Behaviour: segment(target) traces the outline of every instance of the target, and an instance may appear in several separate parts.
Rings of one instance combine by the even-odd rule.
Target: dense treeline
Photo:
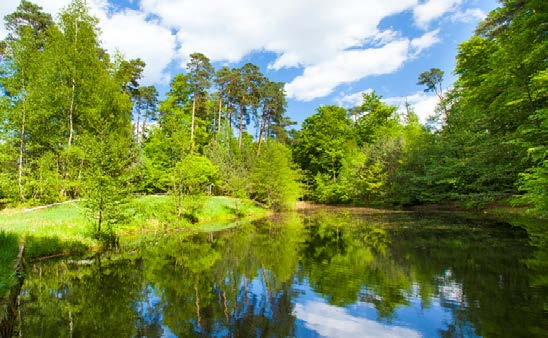
[[[82,197],[91,211],[99,233],[101,225],[117,222],[122,201],[132,193],[167,193],[174,196],[174,215],[191,219],[205,193],[254,199],[274,209],[287,209],[305,190],[304,197],[318,202],[369,205],[406,205],[455,202],[476,206],[503,199],[530,205],[544,217],[548,211],[546,157],[547,122],[546,113],[547,86],[545,25],[547,21],[546,6],[542,1],[505,1],[480,24],[475,35],[459,46],[455,72],[459,78],[450,90],[443,91],[443,72],[434,68],[419,75],[417,83],[440,97],[436,116],[427,127],[421,125],[412,107],[406,103],[403,111],[384,103],[376,92],[364,93],[362,105],[349,110],[335,106],[323,106],[305,120],[300,131],[286,132],[292,123],[285,113],[284,83],[272,82],[262,74],[257,66],[249,63],[239,68],[214,68],[206,56],[199,53],[191,54],[185,72],[175,76],[164,99],[160,101],[154,86],[141,86],[140,81],[145,64],[139,59],[125,61],[121,55],[111,56],[100,46],[96,19],[90,16],[83,0],[74,0],[60,15],[56,22],[38,6],[23,0],[17,10],[4,19],[9,35],[1,44],[0,85],[2,89],[0,132],[0,197],[4,203],[41,204]],[[256,135],[247,132],[249,125]]]
[[[427,86],[425,91],[434,91],[440,99],[436,117],[431,121],[429,130],[420,125],[411,107],[406,106],[405,113],[398,115],[397,108],[383,104],[376,93],[364,93],[363,104],[349,111],[352,118],[348,118],[344,109],[332,106],[321,107],[316,114],[307,118],[294,142],[295,159],[306,172],[309,197],[322,202],[350,202],[354,203],[408,205],[412,204],[458,202],[470,206],[481,206],[493,201],[508,199],[515,203],[528,204],[545,217],[548,210],[548,173],[546,168],[547,114],[546,106],[548,82],[546,66],[547,45],[546,34],[547,10],[544,1],[501,1],[502,6],[492,12],[478,27],[475,35],[459,46],[455,72],[459,77],[452,89],[444,94],[442,84],[443,72],[434,68],[419,75],[418,84]]]
[[[191,54],[186,73],[175,76],[165,99],[159,102],[157,90],[152,86],[141,86],[140,81],[145,64],[141,59],[126,60],[120,55],[111,56],[101,47],[98,37],[97,19],[91,16],[84,0],[75,0],[61,12],[56,22],[38,6],[23,0],[15,12],[5,17],[5,25],[10,35],[1,43],[0,84],[2,89],[0,127],[0,197],[3,203],[43,204],[82,197],[95,222],[97,235],[124,216],[120,207],[131,193],[168,193],[174,196],[176,217],[191,216],[199,206],[200,196],[208,192],[255,199],[274,209],[289,208],[299,195],[298,174],[293,165],[289,148],[276,140],[287,140],[286,126],[292,124],[285,114],[286,103],[282,83],[270,82],[253,63],[234,69],[224,67],[215,71],[206,56],[198,53]],[[258,133],[256,138],[246,132],[248,125],[253,124]],[[238,132],[237,137],[233,137],[233,128]]]

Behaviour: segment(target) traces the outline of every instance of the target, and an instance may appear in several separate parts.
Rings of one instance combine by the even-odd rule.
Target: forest
[[[365,91],[355,108],[327,104],[301,114],[308,116],[300,126],[289,117],[285,83],[272,80],[253,62],[221,67],[198,50],[188,56],[185,69],[170,79],[168,91],[146,84],[144,60],[127,58],[121,52],[109,53],[101,41],[99,22],[84,0],[74,0],[55,17],[30,1],[22,0],[14,12],[4,17],[5,37],[0,43],[0,337],[44,335],[56,336],[364,336],[503,336],[546,337],[547,261],[548,173],[547,166],[548,112],[547,38],[548,2],[537,0],[503,0],[477,27],[474,34],[458,46],[452,85],[437,64],[416,71],[416,85],[440,101],[427,123],[421,123],[413,105],[393,106],[376,90]]]
[[[145,63],[139,59],[126,60],[122,54],[109,55],[100,43],[98,24],[83,0],[74,0],[56,19],[29,1],[22,0],[17,10],[3,19],[9,34],[0,44],[0,206],[37,205],[80,199],[91,213],[98,233],[103,225],[116,224],[127,199],[137,195],[166,194],[173,197],[173,215],[190,218],[204,196],[213,195],[252,199],[273,210],[291,209],[297,199],[322,203],[395,208],[434,204],[479,208],[498,202],[525,206],[533,215],[548,216],[547,125],[548,72],[546,68],[547,42],[546,36],[547,6],[543,1],[505,0],[481,22],[473,36],[459,45],[455,71],[458,79],[447,91],[443,83],[444,73],[436,67],[417,73],[417,84],[440,97],[436,113],[425,126],[420,123],[412,105],[406,104],[404,113],[385,103],[376,91],[364,93],[362,104],[351,109],[335,106],[320,106],[298,129],[285,112],[286,102],[283,83],[270,81],[255,64],[248,63],[239,68],[214,68],[207,56],[198,52],[191,54],[185,71],[173,77],[165,98],[153,87],[140,84]]]

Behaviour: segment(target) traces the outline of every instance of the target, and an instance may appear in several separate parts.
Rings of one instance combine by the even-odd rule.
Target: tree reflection
[[[154,233],[140,236],[117,253],[98,255],[86,259],[49,262],[34,265],[24,285],[22,313],[23,334],[29,336],[137,336],[158,337],[168,334],[180,336],[294,336],[299,325],[294,306],[305,295],[317,294],[332,306],[350,307],[356,304],[370,304],[374,309],[377,320],[389,325],[407,309],[413,307],[422,312],[432,308],[443,309],[450,319],[436,324],[434,332],[442,336],[495,335],[503,331],[514,336],[544,333],[543,312],[545,292],[530,287],[532,282],[538,283],[538,274],[531,274],[531,260],[536,258],[525,231],[500,224],[485,222],[479,228],[477,220],[401,214],[383,215],[285,214],[215,233],[185,232]]]

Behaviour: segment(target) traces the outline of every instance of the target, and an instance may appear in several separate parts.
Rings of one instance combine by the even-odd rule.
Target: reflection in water
[[[546,288],[541,285],[531,286],[540,276],[526,264],[536,256],[525,231],[507,225],[443,216],[418,216],[409,214],[373,215],[339,215],[316,213],[307,215],[287,214],[215,233],[178,232],[149,234],[127,240],[120,251],[95,256],[90,259],[64,260],[36,264],[29,271],[22,294],[21,327],[23,336],[67,337],[71,336],[102,337],[272,336],[397,337],[434,336],[541,336],[546,334],[545,310]]]
[[[417,331],[410,329],[397,326],[390,326],[373,320],[351,315],[343,308],[316,301],[297,303],[294,310],[294,315],[299,319],[303,321],[305,326],[323,336],[334,337],[362,337],[366,336],[375,337],[403,337],[412,338],[421,336]]]

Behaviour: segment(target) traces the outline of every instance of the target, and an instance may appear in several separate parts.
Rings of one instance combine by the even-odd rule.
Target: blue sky
[[[250,62],[257,64],[270,79],[285,82],[288,99],[287,113],[290,117],[300,123],[320,105],[337,104],[349,107],[359,104],[361,92],[373,89],[384,97],[388,103],[401,106],[405,98],[412,104],[423,121],[433,112],[437,99],[416,85],[418,74],[435,66],[446,72],[445,86],[449,87],[454,80],[453,71],[458,44],[470,37],[477,23],[498,4],[493,0],[279,0],[273,1],[251,0],[87,0],[93,14],[99,18],[103,44],[111,53],[118,50],[127,58],[141,57],[147,64],[143,84],[155,84],[162,93],[166,93],[172,76],[183,71],[190,52],[201,52],[208,56],[217,68],[224,65],[234,67]],[[54,15],[71,0],[33,0]],[[4,16],[15,9],[20,0],[1,0],[0,15]],[[6,34],[2,26],[0,30],[0,39]]]

